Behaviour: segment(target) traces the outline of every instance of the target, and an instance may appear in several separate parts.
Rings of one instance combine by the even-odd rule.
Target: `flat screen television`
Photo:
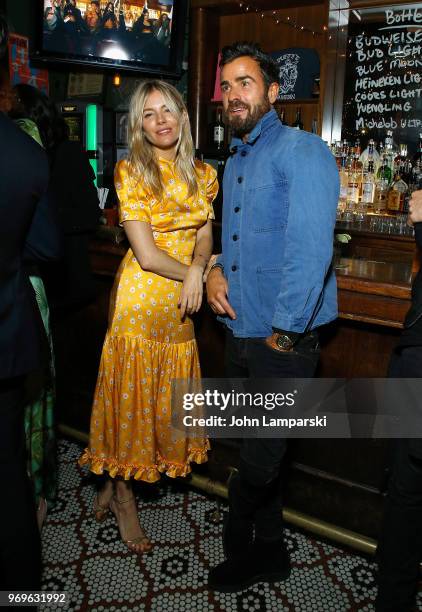
[[[184,37],[187,14],[187,0],[118,0],[107,2],[100,0],[37,0],[39,4],[39,36],[31,57],[47,62],[63,62],[117,70],[141,71],[151,75],[179,76],[182,68]]]

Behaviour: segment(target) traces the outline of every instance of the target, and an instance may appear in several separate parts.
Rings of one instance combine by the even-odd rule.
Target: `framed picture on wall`
[[[88,73],[70,73],[68,81],[67,94],[69,98],[89,96],[102,96],[104,85],[104,74]]]
[[[115,139],[116,145],[127,146],[128,130],[128,112],[116,112],[115,115],[116,116],[115,123]]]

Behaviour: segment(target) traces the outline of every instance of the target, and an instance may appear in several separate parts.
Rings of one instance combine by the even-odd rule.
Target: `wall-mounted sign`
[[[27,37],[12,33],[9,36],[8,47],[9,45],[9,67],[10,81],[12,85],[21,84],[27,84],[36,87],[48,95],[49,89],[48,70],[35,68],[30,65],[29,56],[29,41]]]
[[[422,5],[379,9],[376,17],[371,13],[359,23],[349,25],[348,38],[342,137],[350,140],[359,135],[371,137],[378,141],[385,137],[386,130],[392,130],[396,142],[416,143],[422,128]]]
[[[104,75],[99,73],[69,73],[68,86],[67,94],[69,98],[84,96],[94,96],[103,95]]]

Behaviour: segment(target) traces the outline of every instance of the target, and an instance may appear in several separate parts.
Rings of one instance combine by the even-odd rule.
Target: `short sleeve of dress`
[[[207,164],[207,173],[206,177],[207,183],[207,189],[208,215],[208,219],[215,219],[213,204],[212,204],[218,194],[219,186],[217,178],[217,173],[215,169],[211,166]]]
[[[151,213],[148,196],[140,182],[130,176],[127,161],[122,159],[116,166],[114,176],[115,189],[119,200],[119,218],[120,224],[125,221],[134,220],[151,223]]]

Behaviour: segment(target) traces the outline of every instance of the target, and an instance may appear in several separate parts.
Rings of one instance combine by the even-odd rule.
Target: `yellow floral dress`
[[[188,316],[182,322],[178,305],[182,283],[142,269],[130,248],[119,267],[111,297],[108,331],[105,338],[92,410],[89,445],[80,460],[80,465],[88,465],[90,470],[99,475],[106,469],[112,477],[118,476],[151,482],[157,481],[163,472],[172,477],[183,476],[191,471],[190,462],[202,463],[207,460],[208,441],[203,438],[188,438],[171,428],[171,379],[200,378],[200,365],[192,320]],[[131,176],[125,159],[117,164],[115,172],[115,185],[119,200],[120,221],[135,220],[151,223],[155,244],[170,256],[187,265],[191,263],[198,229],[209,219],[214,218],[212,203],[218,191],[218,184],[215,170],[207,164],[196,161],[199,191],[195,197],[187,197],[187,187],[175,174],[174,163],[160,158],[159,162],[165,187],[165,194],[162,200],[157,200],[142,183]]]

